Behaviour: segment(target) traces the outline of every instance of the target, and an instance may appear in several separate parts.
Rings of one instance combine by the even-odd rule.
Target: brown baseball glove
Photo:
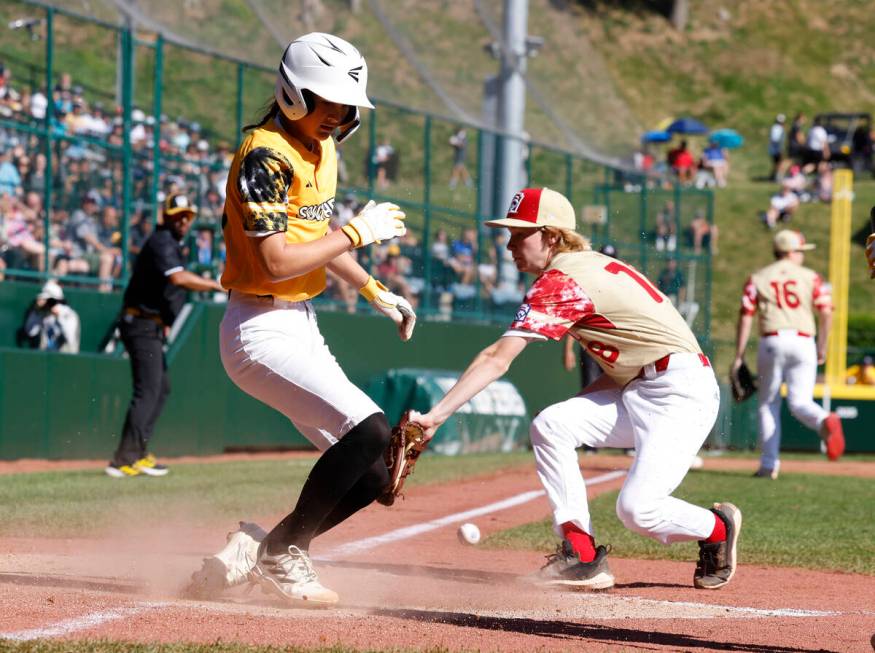
[[[740,403],[751,397],[757,390],[757,381],[744,361],[743,360],[741,366],[734,373],[730,371],[729,379],[734,400]]]
[[[377,501],[385,506],[391,506],[399,496],[403,496],[402,489],[406,479],[413,471],[420,455],[424,451],[428,444],[424,437],[424,428],[419,424],[410,420],[410,411],[406,411],[392,430],[392,434],[389,445],[384,454],[384,459],[390,475],[390,481]]]

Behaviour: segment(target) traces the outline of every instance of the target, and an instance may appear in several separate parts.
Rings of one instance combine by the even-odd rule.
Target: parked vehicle
[[[873,150],[871,133],[872,127],[872,116],[868,113],[820,113],[814,118],[820,120],[829,137],[829,144],[831,155],[831,161],[848,166],[857,174],[867,171],[875,172],[873,165]]]

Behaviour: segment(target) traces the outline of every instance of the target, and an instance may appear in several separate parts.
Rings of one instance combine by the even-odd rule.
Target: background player
[[[369,204],[341,230],[328,232],[334,204],[337,178],[334,133],[341,142],[359,127],[359,107],[374,108],[366,96],[367,64],[352,44],[330,34],[312,33],[294,40],[286,49],[279,66],[274,100],[263,119],[248,131],[233,160],[227,185],[224,232],[228,256],[222,284],[232,289],[220,333],[221,360],[230,378],[243,390],[283,413],[322,452],[302,489],[294,510],[269,532],[259,548],[252,576],[266,589],[290,601],[333,604],[339,596],[319,583],[307,552],[314,537],[340,523],[378,497],[390,480],[382,456],[390,437],[390,428],[380,408],[347,378],[322,339],[310,300],[325,289],[326,268],[359,290],[375,307],[396,322],[403,341],[411,337],[416,317],[406,300],[387,291],[352,258],[349,250],[405,234],[404,215],[394,204]],[[215,556],[196,579],[208,584],[211,570],[226,571],[225,584],[245,577],[251,562],[244,546],[230,564]]]
[[[123,307],[119,323],[119,332],[130,360],[133,383],[133,393],[122,431],[122,436],[112,460],[105,469],[106,474],[117,479],[142,475],[161,476],[168,474],[167,467],[158,463],[148,449],[149,440],[171,389],[163,347],[166,338],[185,301],[185,290],[202,291],[225,291],[219,283],[186,270],[181,243],[187,234],[197,211],[184,194],[172,193],[164,200],[161,225],[147,240],[137,258],[132,275],[124,294]]]
[[[504,373],[529,342],[559,339],[571,332],[603,369],[605,374],[578,395],[542,410],[529,428],[538,472],[552,508],[555,530],[563,539],[558,551],[538,574],[545,583],[601,589],[613,586],[614,578],[607,564],[607,547],[597,546],[576,450],[580,446],[634,448],[638,451],[617,501],[617,514],[627,528],[665,543],[699,540],[700,554],[693,585],[713,590],[728,583],[736,568],[736,545],[741,525],[741,512],[730,503],[719,503],[710,511],[672,497],[716,419],[720,395],[712,369],[682,317],[663,294],[634,268],[591,250],[588,240],[575,232],[575,214],[568,199],[549,189],[526,188],[516,193],[505,218],[485,223],[490,226],[510,228],[511,238],[507,246],[519,270],[538,275],[507,332],[475,358],[451,390],[426,414],[411,416],[425,427],[428,438],[463,404]]]
[[[737,327],[735,360],[732,365],[732,373],[740,367],[752,327],[753,315],[758,312],[760,340],[757,359],[758,387],[758,416],[759,438],[762,450],[760,466],[754,476],[777,479],[779,472],[781,384],[786,382],[788,403],[791,414],[809,428],[817,430],[826,443],[827,455],[831,461],[838,459],[844,451],[844,439],[840,419],[835,413],[829,413],[812,399],[817,367],[825,361],[828,338],[832,322],[832,308],[830,290],[817,273],[803,266],[805,251],[814,249],[814,244],[806,243],[802,233],[790,230],[781,230],[774,236],[773,247],[775,262],[754,273],[745,285]],[[815,309],[820,316],[815,345]]]

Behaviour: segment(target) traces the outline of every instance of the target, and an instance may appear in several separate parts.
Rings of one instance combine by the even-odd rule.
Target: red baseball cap
[[[546,187],[544,188],[526,188],[517,192],[512,199],[505,218],[486,221],[486,225],[492,227],[507,227],[538,228],[548,226],[571,230],[575,230],[576,224],[575,212],[570,202],[561,194]]]

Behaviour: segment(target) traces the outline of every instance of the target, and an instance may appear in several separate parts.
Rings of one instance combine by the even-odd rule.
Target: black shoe
[[[607,589],[614,586],[614,577],[608,566],[607,557],[611,547],[597,546],[595,560],[587,563],[581,562],[579,557],[568,540],[564,539],[555,553],[548,556],[548,561],[537,574],[537,581],[552,585],[565,585],[578,588],[595,589]]]
[[[694,587],[701,589],[717,589],[727,584],[734,575],[737,564],[737,543],[742,521],[741,511],[731,503],[726,502],[715,504],[712,510],[717,517],[723,520],[726,531],[726,540],[722,542],[710,543],[703,541],[699,541],[699,558],[694,575]]]

